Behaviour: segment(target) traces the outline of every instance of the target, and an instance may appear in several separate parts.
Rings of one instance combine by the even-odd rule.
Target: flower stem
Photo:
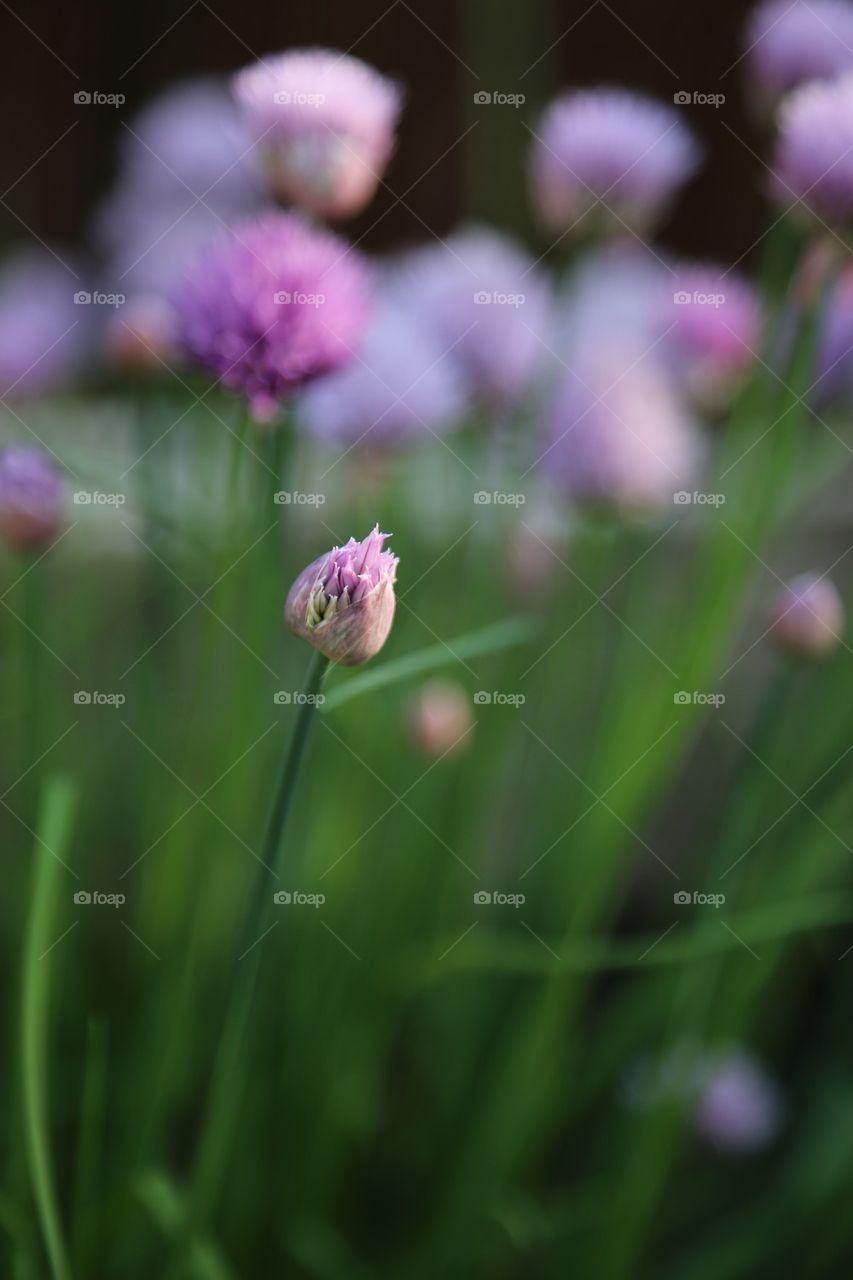
[[[278,880],[284,857],[283,835],[292,804],[300,768],[309,737],[319,692],[329,660],[316,651],[307,674],[295,725],[274,796],[263,842],[252,900],[244,921],[238,960],[238,972],[215,1057],[205,1124],[195,1166],[193,1194],[183,1247],[183,1255],[214,1206],[221,1179],[228,1160],[234,1125],[240,1109],[241,1096],[239,1084],[238,1066],[250,1018],[260,968],[260,950],[257,945],[272,926],[268,924],[272,903],[271,875]]]
[[[41,1230],[53,1280],[70,1280],[71,1273],[60,1213],[50,1141],[47,1087],[48,1033],[52,962],[46,958],[58,941],[55,908],[59,890],[59,871],[71,832],[76,798],[73,787],[64,778],[53,778],[46,784],[38,820],[31,901],[24,940],[20,1026],[20,1046],[27,1158]]]

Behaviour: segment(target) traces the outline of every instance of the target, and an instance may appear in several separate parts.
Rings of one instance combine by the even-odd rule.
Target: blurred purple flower
[[[730,1154],[747,1154],[761,1150],[769,1143],[778,1131],[781,1121],[781,1101],[778,1089],[752,1057],[736,1050],[708,1064],[699,1092],[694,1111],[694,1125],[698,1133],[719,1150]]]
[[[665,213],[674,195],[699,166],[700,148],[674,108],[624,89],[598,88],[567,92],[556,99],[547,109],[536,130],[529,160],[534,203],[546,226],[557,233],[572,230],[589,217],[609,230],[628,229],[640,235],[650,230]]]
[[[770,619],[773,637],[782,649],[797,657],[819,658],[833,652],[839,645],[846,624],[842,602],[834,585],[828,577],[811,574],[803,574],[791,580],[778,593],[772,607]]]
[[[391,447],[458,427],[467,407],[466,384],[454,354],[447,355],[411,307],[404,307],[400,300],[384,297],[377,304],[363,339],[359,359],[307,389],[301,400],[298,417],[310,433],[320,439],[345,447],[358,446],[368,449]]]
[[[393,149],[401,101],[400,88],[364,62],[334,50],[311,48],[271,55],[247,67],[234,78],[234,93],[247,127],[262,152],[273,188],[283,203],[291,203],[325,218],[342,219],[358,213],[372,198]]]
[[[368,318],[368,286],[364,260],[336,236],[286,213],[271,213],[240,224],[200,253],[175,298],[181,345],[187,354],[229,388],[245,395],[254,419],[265,423],[274,418],[282,399],[305,383],[346,363],[359,343]]]
[[[622,241],[608,241],[594,251],[583,256],[571,275],[560,302],[555,339],[558,354],[565,350],[594,353],[607,345],[631,345],[640,353],[661,349],[672,321],[666,311],[677,285],[677,274],[664,260],[650,254],[640,246]]]
[[[708,1050],[691,1041],[683,1041],[658,1060],[645,1059],[636,1064],[626,1080],[626,1098],[631,1105],[642,1108],[657,1105],[669,1099],[679,1099],[687,1109],[695,1133],[720,1151],[730,1154],[748,1154],[762,1150],[775,1136],[782,1123],[782,1100],[778,1087],[751,1055],[742,1049]]]
[[[358,665],[369,660],[381,649],[391,629],[395,606],[394,585],[398,558],[383,548],[388,535],[381,533],[377,525],[361,543],[352,538],[342,547],[335,548],[306,567],[293,584],[286,601],[285,619],[291,630],[340,665]]]
[[[143,366],[145,349],[138,339],[134,355],[132,338],[124,326],[150,344],[163,358],[171,353],[171,332],[174,326],[169,297],[190,259],[224,227],[258,209],[264,191],[250,137],[244,130],[226,87],[211,79],[180,83],[158,96],[134,117],[124,135],[116,183],[97,211],[94,223],[95,242],[103,260],[102,270],[110,291],[126,294],[128,306],[107,319],[104,341],[108,358],[124,363],[128,358]]]
[[[546,345],[551,306],[550,283],[524,250],[509,238],[487,228],[473,226],[456,232],[445,242],[415,251],[401,262],[395,286],[404,305],[416,312],[447,354],[459,361],[469,380],[474,395],[492,406],[517,399],[525,390],[547,354]]]
[[[612,346],[568,359],[569,369],[558,388],[548,420],[549,439],[537,465],[550,482],[578,503],[611,506],[627,513],[671,505],[674,497],[691,481],[701,455],[700,439],[669,374],[657,358],[636,353],[633,347]]]
[[[669,293],[667,312],[667,345],[673,351],[675,369],[682,375],[686,389],[699,404],[713,408],[722,406],[729,398],[743,372],[757,359],[761,343],[761,307],[756,291],[744,278],[713,266],[697,264],[682,267]]]
[[[745,30],[746,60],[749,92],[757,92],[762,110],[772,109],[786,93],[804,83],[820,79],[830,79],[853,68],[853,9],[847,0],[767,0],[750,14]]]
[[[783,100],[779,110],[779,131],[775,152],[771,190],[780,204],[819,222],[847,226],[853,219],[853,72],[833,81],[809,83],[796,89]]]
[[[0,538],[14,549],[22,551],[39,547],[51,541],[57,532],[61,515],[62,483],[58,470],[46,454],[37,448],[14,445],[0,450]]]
[[[48,253],[36,248],[16,251],[0,264],[0,397],[24,398],[54,390],[68,381],[77,370],[83,357],[90,318],[86,307],[74,304],[80,285],[73,275]]]
[[[120,250],[128,244],[143,245],[148,231],[165,232],[167,215],[175,220],[192,211],[193,219],[211,225],[254,211],[262,197],[262,185],[252,139],[243,127],[226,87],[213,80],[190,80],[171,87],[146,105],[124,130],[116,185],[97,213],[96,228],[99,241],[109,249]]]

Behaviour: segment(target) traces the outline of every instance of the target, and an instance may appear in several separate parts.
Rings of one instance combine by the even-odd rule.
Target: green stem
[[[261,953],[257,945],[270,927],[268,923],[272,908],[271,875],[278,879],[283,866],[284,850],[283,837],[317,704],[317,698],[328,663],[328,658],[316,651],[307,674],[301,703],[270,811],[251,903],[245,918],[240,944],[237,977],[216,1054],[205,1123],[196,1162],[188,1232],[183,1241],[180,1261],[184,1258],[195,1234],[205,1223],[215,1203],[227,1161],[241,1099],[238,1071],[258,980]]]
[[[65,779],[52,779],[45,789],[34,853],[34,883],[24,945],[21,1018],[21,1063],[27,1155],[32,1185],[42,1232],[54,1280],[72,1280],[59,1210],[48,1131],[47,1082],[47,1024],[50,995],[51,963],[48,956],[57,940],[54,910],[62,857],[68,842],[73,816],[75,797],[70,785]]]

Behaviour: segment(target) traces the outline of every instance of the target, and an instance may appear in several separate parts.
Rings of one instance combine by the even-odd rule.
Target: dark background
[[[403,82],[408,96],[398,149],[377,199],[351,230],[373,250],[444,233],[463,216],[478,216],[525,235],[535,235],[527,206],[523,159],[541,106],[560,86],[619,82],[670,100],[677,90],[727,94],[723,108],[693,105],[681,109],[706,146],[707,163],[682,200],[663,238],[676,249],[733,263],[749,252],[763,228],[761,134],[743,107],[742,31],[749,5],[731,0],[576,0],[313,0],[298,4],[272,0],[149,0],[143,3],[0,0],[3,37],[2,118],[7,124],[0,177],[0,236],[4,242],[35,236],[72,245],[84,238],[91,207],[110,179],[124,115],[128,120],[152,94],[182,76],[231,71],[263,54],[290,46],[321,44],[352,52]],[[473,93],[483,89],[526,94],[524,107],[475,107]],[[123,108],[73,104],[78,89],[126,94]]]

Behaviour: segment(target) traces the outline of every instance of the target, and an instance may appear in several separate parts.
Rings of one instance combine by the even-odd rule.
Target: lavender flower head
[[[693,1129],[699,1137],[722,1152],[734,1155],[745,1155],[760,1151],[776,1136],[782,1121],[782,1101],[778,1087],[751,1055],[741,1049],[710,1051],[693,1041],[683,1041],[657,1061],[647,1059],[638,1063],[626,1081],[627,1100],[632,1105],[645,1109],[669,1099],[679,1099],[686,1109]]]
[[[773,108],[786,93],[808,81],[831,79],[848,70],[853,70],[853,8],[847,0],[768,0],[751,13],[745,30],[746,60],[750,91],[758,93],[760,109],[765,112]]]
[[[73,275],[49,254],[40,250],[24,250],[13,254],[0,265],[0,396],[22,398],[42,394],[60,387],[69,380],[81,362],[85,345],[87,308],[75,305],[75,291],[80,287]]]
[[[401,263],[398,286],[406,305],[415,309],[441,346],[441,351],[456,358],[466,374],[474,395],[491,406],[516,400],[526,389],[547,353],[547,333],[551,311],[551,292],[547,279],[538,271],[529,255],[509,238],[486,228],[474,226],[456,232],[444,243],[416,251]]]
[[[244,395],[256,422],[273,420],[284,398],[310,380],[342,366],[352,355],[368,319],[368,284],[363,260],[336,236],[286,213],[271,213],[240,224],[200,253],[175,300],[181,348],[227,387]]]
[[[733,1154],[749,1154],[765,1147],[777,1133],[781,1122],[781,1102],[778,1089],[750,1055],[737,1051],[725,1055],[710,1064],[706,1070],[695,1106],[693,1121],[696,1131],[718,1150]]]
[[[124,293],[129,300],[118,315],[109,318],[103,338],[108,359],[122,366],[157,367],[159,357],[169,359],[174,351],[174,314],[169,298],[188,261],[226,225],[257,210],[263,193],[260,169],[228,90],[215,80],[184,81],[156,97],[134,116],[123,136],[116,183],[95,214],[94,239],[103,260],[103,274],[112,291]]]
[[[840,645],[845,623],[844,609],[836,588],[828,578],[810,574],[805,574],[794,578],[779,592],[771,610],[770,621],[773,638],[783,650],[796,657],[820,658],[833,652]]]
[[[761,311],[757,293],[745,279],[712,266],[695,265],[680,270],[667,309],[667,342],[675,358],[675,367],[682,372],[688,394],[704,407],[717,408],[727,401],[743,373],[757,357],[761,339]]]
[[[612,507],[625,514],[640,513],[666,506],[692,480],[701,452],[698,434],[665,367],[651,357],[637,359],[632,350],[615,347],[592,355],[588,352],[575,359],[556,395],[549,421],[549,441],[537,464],[553,486],[580,504]]]
[[[380,532],[378,524],[361,543],[353,539],[313,562],[297,578],[288,595],[285,607],[285,620],[290,629],[336,663],[347,666],[359,665],[371,659],[383,646],[391,629],[395,606],[394,585],[398,558],[383,548],[388,535]]]
[[[642,235],[660,222],[677,190],[693,175],[701,158],[698,145],[673,108],[623,89],[597,88],[564,93],[548,107],[536,131],[530,157],[530,173],[534,203],[546,227],[558,233],[570,231],[589,218],[609,230],[627,229]]]
[[[772,193],[780,204],[820,223],[845,227],[853,221],[853,71],[833,81],[808,83],[795,90],[784,99],[779,109],[779,128],[773,167]]]
[[[466,381],[453,353],[448,354],[411,307],[405,307],[400,300],[384,298],[377,305],[363,340],[359,359],[309,388],[300,400],[299,419],[313,436],[341,447],[388,448],[409,442],[418,437],[431,438],[460,424],[467,405]]]
[[[816,358],[816,379],[810,390],[809,399],[819,408],[840,403],[849,408],[853,396],[853,264],[845,262],[837,272],[834,285],[826,299],[820,316]],[[816,290],[809,289],[801,291],[807,296],[800,299],[800,306],[813,300]],[[798,311],[794,311],[789,319],[791,325],[795,324]],[[820,249],[822,245],[815,244],[812,249]]]
[[[13,445],[0,451],[0,536],[6,544],[16,550],[23,551],[40,547],[50,542],[56,534],[60,522],[62,497],[62,482],[56,467],[44,453],[36,448]]]
[[[393,149],[402,96],[399,87],[359,59],[331,50],[317,48],[291,51],[268,57],[239,72],[233,82],[234,93],[248,130],[262,153],[273,189],[281,200],[326,218],[343,219],[358,213],[371,200]]]

